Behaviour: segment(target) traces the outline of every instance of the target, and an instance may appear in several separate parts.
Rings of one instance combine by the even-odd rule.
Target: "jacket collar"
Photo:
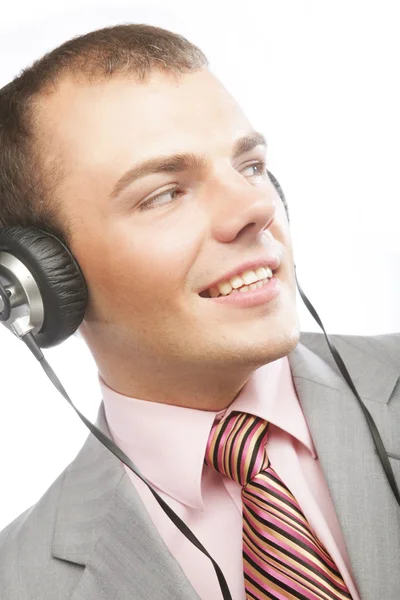
[[[383,359],[381,348],[379,343],[372,344],[369,337],[331,335],[330,338],[334,343],[344,363],[362,400],[376,402],[382,404],[387,404],[398,381],[400,368],[394,361],[390,362],[387,358]],[[301,334],[300,342],[293,352],[288,356],[293,378],[309,380],[342,392],[351,394],[354,398],[354,402],[358,402],[336,365],[324,336],[320,334],[306,332]]]
[[[90,434],[80,453],[67,470],[60,497],[53,541],[52,552],[54,557],[81,565],[86,567],[71,600],[108,600],[113,597],[122,600],[130,600],[134,597],[155,598],[162,600],[199,600],[198,596],[182,571],[181,567],[171,555],[149,517],[145,508],[118,459]],[[111,436],[105,420],[103,405],[101,404],[96,424],[106,435]]]

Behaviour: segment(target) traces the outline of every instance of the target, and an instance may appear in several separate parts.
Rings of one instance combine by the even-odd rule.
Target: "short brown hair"
[[[35,126],[35,104],[42,95],[56,90],[56,85],[63,75],[70,74],[91,81],[102,81],[115,74],[133,74],[138,81],[146,81],[154,70],[162,70],[176,76],[208,67],[208,62],[202,51],[182,36],[160,28],[143,24],[127,24],[104,28],[71,39],[36,61],[0,91],[0,228],[16,225],[35,226],[55,234],[68,244],[70,231],[67,224],[60,222],[54,191],[61,175],[60,165],[55,164],[45,169],[40,160],[41,141],[39,132]]]

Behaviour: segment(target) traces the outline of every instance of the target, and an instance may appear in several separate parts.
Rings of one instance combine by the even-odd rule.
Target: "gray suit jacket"
[[[38,502],[0,533],[0,599],[5,600],[200,600],[179,565],[169,552],[154,526],[120,462],[90,434],[80,453]],[[385,478],[364,417],[355,398],[338,371],[322,334],[304,333],[298,346],[289,356],[292,374],[334,502],[362,600],[398,600],[400,596],[400,510]],[[348,336],[332,336],[360,395],[375,419],[400,486],[400,334],[370,337]],[[98,424],[109,435],[101,406]]]

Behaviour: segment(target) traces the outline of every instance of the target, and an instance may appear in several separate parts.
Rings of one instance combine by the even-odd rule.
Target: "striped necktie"
[[[239,483],[242,487],[243,521],[243,564],[246,596],[247,600],[272,598],[277,599],[326,600],[349,599],[351,596],[334,562],[315,535],[293,495],[272,468],[265,449],[268,432],[268,422],[248,414],[234,412],[213,426],[208,442],[205,460],[206,464]]]

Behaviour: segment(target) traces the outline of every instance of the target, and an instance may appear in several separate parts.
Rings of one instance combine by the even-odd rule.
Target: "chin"
[[[300,330],[297,322],[291,328],[285,327],[276,332],[269,331],[261,336],[259,331],[257,338],[249,336],[240,340],[236,339],[231,339],[229,344],[208,353],[208,360],[213,360],[213,363],[224,363],[237,368],[252,369],[254,370],[266,364],[270,363],[290,354],[296,347],[300,338]]]
[[[300,329],[297,322],[290,330],[286,331],[280,335],[273,345],[271,343],[271,352],[274,356],[273,360],[286,356],[290,353],[295,349],[299,342],[300,336]]]
[[[276,327],[270,328],[261,339],[254,340],[253,344],[249,343],[245,349],[242,349],[242,361],[245,360],[256,367],[272,362],[288,355],[295,349],[299,342],[300,338],[300,328],[298,319],[295,319],[291,327],[286,326],[278,328]]]

